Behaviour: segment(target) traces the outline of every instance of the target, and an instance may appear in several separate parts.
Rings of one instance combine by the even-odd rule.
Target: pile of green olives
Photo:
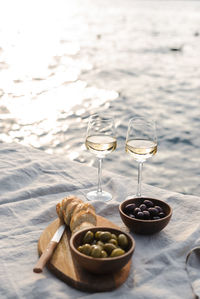
[[[85,233],[81,245],[77,248],[79,252],[92,257],[97,258],[115,257],[123,255],[125,253],[127,249],[129,244],[128,239],[126,235],[122,233],[118,235],[112,233],[108,231],[97,231],[94,233],[90,230]]]

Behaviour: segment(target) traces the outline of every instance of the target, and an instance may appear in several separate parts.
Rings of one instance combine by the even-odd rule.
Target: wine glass
[[[143,163],[149,158],[156,154],[157,150],[157,145],[156,126],[154,121],[152,120],[146,120],[145,118],[141,117],[137,117],[130,119],[127,133],[125,149],[127,153],[131,155],[138,163],[138,181],[136,197],[141,197],[141,191],[142,171]]]
[[[90,116],[88,124],[86,137],[85,144],[87,149],[98,158],[98,187],[96,191],[92,191],[87,194],[87,200],[97,200],[108,201],[112,199],[112,195],[108,192],[102,191],[101,181],[102,173],[102,162],[104,157],[108,154],[115,150],[117,145],[117,141],[115,132],[115,128],[114,119],[110,116],[99,114],[94,115]]]

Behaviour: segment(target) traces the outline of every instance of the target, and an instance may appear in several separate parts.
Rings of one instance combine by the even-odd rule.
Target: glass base
[[[87,199],[92,201],[93,200],[99,200],[105,202],[110,201],[112,199],[112,195],[109,193],[104,191],[100,192],[94,191],[90,191],[92,192],[87,193],[86,198],[87,196]]]

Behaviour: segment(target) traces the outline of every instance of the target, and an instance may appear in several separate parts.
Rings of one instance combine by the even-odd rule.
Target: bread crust
[[[58,216],[62,221],[63,219],[63,215],[62,214],[60,202],[58,203],[57,203],[56,207],[56,211]]]
[[[81,200],[77,198],[73,200],[72,200],[67,206],[65,210],[63,210],[63,217],[66,224],[69,225],[70,223],[71,217],[75,208],[76,208],[78,204],[82,203],[82,200]]]
[[[68,203],[72,201],[74,197],[75,196],[69,196],[64,198],[63,198],[61,202],[59,202],[56,206],[56,211],[58,216],[62,221],[63,219],[63,209],[64,211]]]
[[[75,199],[76,199],[76,197],[72,195],[71,195],[67,197],[62,200],[61,203],[62,211],[65,210],[66,210],[67,205],[72,201]]]
[[[91,210],[92,211],[95,213],[95,209],[92,205],[88,203],[83,202],[78,204],[73,212],[72,216],[77,213],[81,211]]]
[[[88,222],[96,226],[97,219],[96,216],[95,212],[94,212],[90,210],[82,210],[84,211],[80,211],[72,216],[70,223],[70,229],[73,233],[73,230],[82,223],[84,222]]]
[[[73,195],[70,195],[70,196],[63,198],[61,202],[57,203],[56,207],[56,211],[58,215],[59,218],[63,221],[69,226],[72,233],[74,234],[75,232],[80,230],[84,228],[87,228],[96,226],[97,220],[95,209],[92,205],[86,202],[84,202],[79,198]]]

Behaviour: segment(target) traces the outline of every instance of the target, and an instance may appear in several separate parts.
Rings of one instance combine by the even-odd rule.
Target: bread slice
[[[71,195],[62,200],[61,202],[56,205],[56,211],[58,215],[58,217],[68,225],[70,226],[70,229],[73,234],[77,231],[78,231],[84,228],[90,228],[96,226],[97,220],[95,209],[91,204],[83,202],[83,201],[75,196]]]
[[[66,210],[67,205],[72,201],[75,199],[76,199],[76,197],[72,195],[71,195],[67,197],[62,200],[61,203],[62,211],[65,210]]]
[[[66,224],[68,225],[70,224],[71,216],[72,215],[74,210],[79,204],[83,203],[82,200],[81,200],[77,198],[71,201],[71,202],[67,204],[67,206],[65,210],[63,210],[63,217]]]
[[[56,210],[58,217],[62,220],[63,220],[63,216],[60,202],[59,203],[58,202],[56,206]]]
[[[70,223],[70,230],[73,231],[79,226],[82,224],[80,223],[87,222],[92,224],[96,227],[97,219],[95,212],[94,212],[89,209],[88,210],[84,210],[80,211],[79,212],[72,215]]]
[[[56,211],[58,215],[58,216],[62,221],[63,219],[63,210],[65,207],[65,206],[67,203],[69,199],[67,196],[66,198],[65,198],[60,202],[56,205]]]
[[[61,204],[63,217],[64,221],[66,220],[64,219],[66,215],[66,210],[68,205],[75,200],[81,200],[79,199],[75,196],[71,195],[67,197],[62,200]]]
[[[82,202],[83,203],[79,203],[74,210],[72,216],[76,214],[81,211],[91,210],[92,211],[95,213],[95,209],[92,205],[88,203]]]
[[[65,211],[68,204],[74,200],[75,199],[76,199],[78,198],[72,195],[71,195],[67,197],[63,199],[61,199],[63,200],[56,205],[56,211],[58,216],[62,221],[63,219],[63,211]]]
[[[95,225],[91,223],[87,222],[83,222],[73,230],[72,233],[73,234],[83,229],[88,228],[88,229],[94,227],[95,227]]]

